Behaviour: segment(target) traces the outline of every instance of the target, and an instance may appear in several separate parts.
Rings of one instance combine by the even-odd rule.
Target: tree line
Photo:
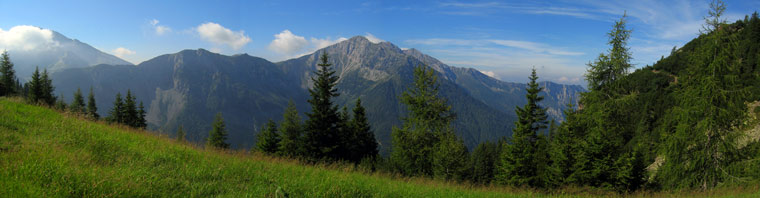
[[[67,104],[63,95],[55,96],[54,93],[55,88],[52,84],[52,80],[49,75],[46,68],[41,73],[38,67],[33,73],[30,80],[22,85],[15,75],[14,65],[10,59],[10,54],[6,51],[0,55],[0,96],[19,96],[25,99],[28,103],[52,107],[59,110],[87,117],[92,120],[100,120],[101,118],[98,112],[94,94],[92,87],[90,88],[87,101],[85,102],[80,87],[73,94],[73,98],[71,102]],[[136,97],[132,95],[129,89],[126,96],[123,101],[120,93],[117,93],[113,108],[104,120],[110,123],[114,123],[126,125],[135,128],[145,129],[147,127],[146,112],[142,102],[137,103]]]

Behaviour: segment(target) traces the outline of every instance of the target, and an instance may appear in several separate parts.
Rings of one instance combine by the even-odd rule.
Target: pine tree
[[[65,111],[67,107],[67,105],[65,101],[64,95],[62,93],[59,97],[58,95],[55,106],[56,109],[61,111]]]
[[[86,111],[84,101],[81,91],[82,90],[78,88],[74,95],[73,101],[71,103],[69,108],[72,113],[78,114],[82,113],[83,115]]]
[[[4,51],[0,58],[0,96],[5,96],[17,94],[18,90],[16,88],[17,81],[13,67],[14,66],[10,59],[7,51]]]
[[[392,133],[392,147],[390,160],[394,167],[401,173],[405,175],[417,175],[432,176],[433,172],[433,152],[440,139],[444,134],[452,130],[451,122],[455,119],[455,115],[451,112],[451,107],[447,104],[446,100],[438,96],[439,85],[434,70],[430,69],[426,66],[421,65],[414,68],[414,82],[412,87],[404,91],[401,98],[401,102],[406,105],[409,113],[406,117],[402,118],[403,123],[401,128],[394,127]]]
[[[312,78],[314,86],[309,92],[311,97],[308,101],[311,105],[312,109],[310,113],[307,113],[307,117],[305,131],[305,156],[312,159],[318,159],[327,158],[336,159],[339,153],[337,153],[341,138],[339,137],[340,129],[338,126],[340,119],[337,109],[337,106],[333,105],[332,99],[340,95],[335,88],[338,78],[330,67],[331,65],[328,60],[328,55],[325,51],[321,56],[316,78]]]
[[[537,156],[538,148],[537,143],[539,130],[546,128],[547,122],[546,109],[537,104],[542,101],[543,97],[538,95],[543,89],[536,81],[538,78],[534,67],[529,81],[526,96],[528,103],[522,107],[517,107],[515,111],[518,117],[518,121],[516,121],[511,140],[512,144],[505,145],[501,158],[501,167],[499,167],[499,173],[498,178],[501,183],[517,186],[521,186],[526,185],[536,187],[543,187],[543,183],[538,174],[538,167],[546,166],[546,164],[539,164],[536,158],[544,156]]]
[[[470,181],[481,184],[489,184],[493,179],[495,174],[494,170],[496,170],[497,161],[499,158],[500,148],[499,144],[490,142],[482,142],[474,150],[470,159],[470,167],[472,170]]]
[[[257,136],[256,149],[262,152],[270,154],[275,154],[279,152],[279,144],[281,140],[280,132],[279,133],[275,122],[270,119],[261,129]]]
[[[113,123],[117,123],[121,124],[124,123],[124,104],[120,93],[116,93],[116,97],[112,108],[110,112],[109,110],[109,115],[107,118],[108,121]]]
[[[97,120],[101,117],[100,116],[97,112],[97,107],[96,102],[94,97],[93,88],[91,87],[88,95],[88,99],[86,113],[87,111],[87,116],[92,119]]]
[[[182,125],[179,125],[176,134],[176,138],[178,141],[185,142],[186,140],[186,132],[184,130]]]
[[[136,127],[141,129],[145,129],[147,127],[146,112],[142,101],[141,101],[138,106],[137,115],[138,115],[137,119],[137,123]]]
[[[378,154],[377,143],[375,137],[368,120],[366,116],[366,110],[362,105],[360,97],[356,102],[356,104],[352,111],[353,111],[353,117],[349,123],[352,132],[353,132],[352,136],[354,140],[352,141],[355,149],[348,151],[353,154],[349,159],[350,160],[356,163],[360,162],[363,158],[376,156]]]
[[[52,84],[52,80],[49,76],[47,71],[46,68],[43,72],[40,80],[41,84],[41,101],[47,105],[52,106],[55,102],[54,92],[54,88]]]
[[[283,120],[280,124],[279,128],[282,135],[282,139],[279,143],[279,147],[280,155],[284,156],[293,157],[302,155],[303,141],[301,122],[301,119],[295,106],[295,105],[291,99],[288,104],[283,115]]]
[[[124,100],[123,116],[123,123],[127,125],[132,127],[139,128],[140,123],[140,115],[138,115],[137,105],[135,101],[135,97],[132,95],[130,90],[128,89],[126,96]]]
[[[38,68],[36,68],[32,75],[31,80],[27,83],[26,87],[28,87],[28,95],[27,100],[32,103],[36,104],[42,101],[43,95],[42,83],[42,79]]]
[[[216,114],[214,121],[212,125],[212,129],[209,133],[209,136],[207,140],[207,145],[211,147],[222,149],[226,149],[230,146],[226,141],[228,133],[227,133],[223,117],[222,116],[221,112],[220,112]]]

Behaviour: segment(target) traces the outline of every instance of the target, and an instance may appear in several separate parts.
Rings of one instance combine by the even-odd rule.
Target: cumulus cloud
[[[371,42],[377,44],[381,42],[384,42],[384,40],[380,39],[379,38],[375,36],[370,33],[366,33],[366,35],[364,37],[368,39]]]
[[[309,43],[304,37],[295,35],[289,30],[285,30],[280,33],[274,35],[275,39],[270,43],[269,48],[271,50],[281,54],[292,54],[298,52],[308,45]]]
[[[482,73],[490,77],[497,79],[499,79],[498,75],[495,72],[491,71],[482,71],[478,70]]]
[[[118,57],[123,59],[124,58],[128,55],[133,55],[137,52],[135,52],[126,48],[120,47],[111,51],[114,55]]]
[[[244,31],[233,31],[222,26],[216,23],[209,22],[199,25],[196,29],[197,32],[203,40],[219,45],[226,45],[236,50],[239,49],[251,41],[249,37],[244,34]]]
[[[305,55],[334,44],[348,39],[344,37],[340,37],[336,39],[324,38],[317,38],[311,37],[308,41],[305,37],[297,35],[288,30],[284,30],[279,33],[274,35],[275,39],[271,42],[269,46],[269,50],[273,51],[286,57],[298,56]]]
[[[25,51],[34,50],[41,48],[46,48],[56,46],[58,45],[58,42],[54,41],[53,37],[54,35],[52,31],[47,29],[43,29],[38,27],[23,25],[19,26],[16,26],[6,31],[0,28],[0,48],[8,50],[21,50]]]
[[[160,20],[154,19],[150,21],[150,23],[154,30],[155,34],[160,35],[158,36],[171,32],[171,28],[162,25],[158,25],[159,21]]]

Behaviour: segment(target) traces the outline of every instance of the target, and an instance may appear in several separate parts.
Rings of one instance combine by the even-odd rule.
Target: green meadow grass
[[[618,196],[609,192],[567,188],[546,195],[533,191],[490,186],[485,187],[445,182],[422,178],[401,178],[379,173],[367,173],[346,165],[304,165],[295,161],[236,151],[226,152],[202,148],[179,142],[147,132],[85,119],[46,108],[25,104],[14,98],[0,98],[0,197],[281,197],[285,195],[292,197],[526,197],[557,197]],[[714,196],[727,197],[760,197],[757,188],[748,188],[739,191],[721,190],[706,194],[702,192],[640,193],[627,196],[646,197]]]

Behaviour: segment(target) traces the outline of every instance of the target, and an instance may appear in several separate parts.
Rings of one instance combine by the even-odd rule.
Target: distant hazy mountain
[[[87,88],[94,86],[100,112],[105,115],[112,105],[114,94],[131,88],[139,100],[145,102],[148,112],[149,127],[173,135],[177,126],[184,125],[190,139],[201,141],[206,137],[215,112],[222,112],[230,133],[230,141],[234,147],[247,147],[253,144],[255,131],[269,119],[279,120],[288,100],[293,100],[301,113],[308,111],[308,91],[318,58],[323,53],[328,53],[333,67],[340,79],[338,86],[341,95],[335,102],[342,106],[352,106],[356,98],[361,97],[376,135],[383,149],[389,149],[391,128],[400,125],[400,118],[407,110],[399,102],[400,94],[411,85],[414,66],[425,64],[439,72],[442,96],[447,98],[459,118],[453,124],[471,149],[479,142],[496,140],[501,137],[511,135],[511,127],[515,119],[513,107],[524,104],[525,84],[502,82],[487,76],[474,69],[451,67],[415,50],[402,50],[388,42],[372,43],[363,37],[355,37],[305,56],[276,63],[247,55],[224,56],[203,50],[185,50],[175,54],[163,55],[134,66],[99,65],[94,67],[62,70],[53,74],[56,93],[64,93],[69,98],[77,87]],[[561,119],[561,111],[567,103],[575,103],[579,92],[584,90],[579,86],[561,85],[547,82],[542,84],[547,86],[545,104],[553,117]]]
[[[7,49],[14,64],[17,75],[21,80],[30,77],[36,67],[50,71],[56,71],[69,68],[78,68],[87,67],[100,64],[121,65],[132,65],[132,64],[117,57],[103,52],[87,44],[77,40],[73,40],[57,32],[50,30],[52,33],[52,42],[48,43],[44,46],[39,46],[33,49]]]

